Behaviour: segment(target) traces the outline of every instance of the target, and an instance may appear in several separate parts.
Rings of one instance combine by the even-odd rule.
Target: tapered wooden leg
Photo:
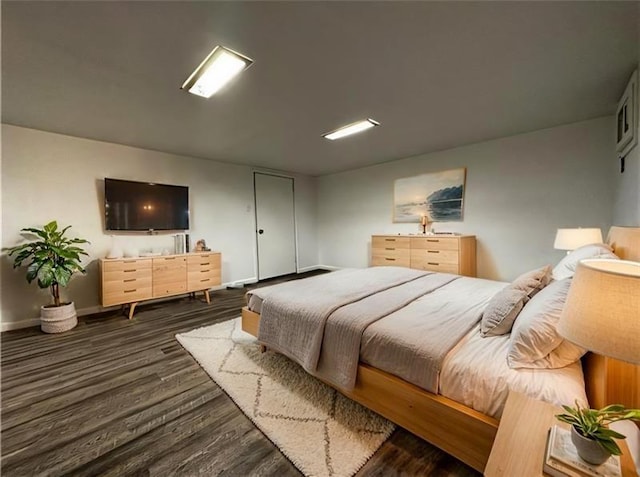
[[[135,302],[130,304],[129,312],[128,317],[130,321],[133,317],[135,309],[138,303],[139,302]]]
[[[205,300],[206,298],[207,304],[209,304],[211,303],[210,299],[209,290],[204,290]]]

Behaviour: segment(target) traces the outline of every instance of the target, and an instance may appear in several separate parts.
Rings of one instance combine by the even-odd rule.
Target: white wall
[[[255,224],[252,168],[146,150],[7,125],[2,125],[2,247],[14,246],[20,239],[19,230],[24,227],[40,226],[55,218],[62,225],[71,225],[70,234],[90,240],[87,275],[74,277],[64,294],[75,302],[79,311],[94,312],[99,302],[99,286],[97,260],[107,254],[112,242],[103,225],[103,178],[108,177],[190,186],[191,231],[192,242],[203,237],[210,248],[222,252],[222,282],[226,283],[256,280]],[[14,327],[10,324],[38,318],[40,305],[49,303],[48,292],[26,282],[24,269],[12,270],[11,261],[4,253],[1,261],[3,286],[1,291],[3,328]],[[312,268],[318,264],[316,234],[316,178],[292,175],[295,179],[298,250],[298,265],[300,269]],[[118,235],[117,239],[124,247],[133,246],[142,251],[174,250],[172,234],[145,235],[127,233]]]
[[[615,180],[614,217],[613,217],[615,225],[634,226],[640,226],[640,140],[639,144],[634,147],[628,154],[625,159],[625,172],[620,174],[619,167],[619,160],[614,159],[612,162],[615,164]],[[640,45],[640,7],[638,10],[638,45]],[[637,121],[638,135],[640,138],[640,121]],[[640,68],[640,47],[638,50],[638,65]],[[636,111],[640,111],[640,106],[636,105]],[[640,103],[640,97],[635,100]],[[615,152],[611,155],[615,159]],[[640,96],[640,85],[638,91]]]
[[[604,233],[610,225],[613,200],[610,158],[614,145],[611,116],[395,161],[362,169],[320,177],[318,187],[319,251],[320,263],[327,266],[350,267],[368,266],[371,234],[388,233],[416,233],[420,230],[417,224],[392,224],[393,183],[395,179],[431,172],[462,167],[467,167],[464,213],[464,221],[435,225],[436,230],[470,233],[477,236],[478,276],[509,281],[519,274],[535,267],[557,262],[565,252],[552,249],[556,228],[584,226],[601,227]]]

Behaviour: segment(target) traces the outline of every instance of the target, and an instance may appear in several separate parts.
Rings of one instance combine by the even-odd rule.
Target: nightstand
[[[553,416],[563,411],[559,407],[531,398],[521,393],[510,391],[487,465],[485,469],[485,476],[490,477],[504,476],[506,477],[519,476],[536,477],[545,475],[542,470],[548,429],[555,424],[565,427],[569,425],[560,422]],[[625,441],[618,441],[623,453],[621,460],[623,477],[637,477],[634,464]]]

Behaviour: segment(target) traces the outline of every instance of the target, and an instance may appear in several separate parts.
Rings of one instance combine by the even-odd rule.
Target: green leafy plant
[[[558,419],[573,426],[579,434],[595,441],[612,455],[621,455],[621,451],[614,439],[623,439],[627,436],[625,436],[609,428],[609,424],[616,421],[625,420],[640,420],[640,410],[636,409],[626,409],[623,405],[617,404],[610,405],[598,410],[581,407],[576,400],[576,407],[563,406],[565,413],[554,416]]]
[[[90,243],[86,240],[78,238],[68,238],[64,236],[70,225],[59,231],[57,221],[52,221],[41,229],[33,228],[23,228],[21,232],[37,235],[37,240],[7,249],[9,256],[15,255],[13,268],[21,266],[27,260],[28,264],[26,279],[30,283],[35,280],[40,288],[50,288],[55,307],[61,306],[60,300],[59,287],[65,288],[74,272],[86,273],[80,262],[80,255],[89,255],[78,244]]]

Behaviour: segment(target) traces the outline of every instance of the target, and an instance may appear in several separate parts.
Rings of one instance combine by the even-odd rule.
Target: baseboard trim
[[[317,268],[319,269],[333,271],[340,270],[344,268],[345,267],[340,267],[328,265],[318,265]]]
[[[26,328],[40,326],[40,317],[34,318],[13,322],[2,322],[0,325],[0,332],[11,331],[13,330]],[[84,316],[92,314],[101,312],[108,309],[96,305],[96,306],[87,307],[79,309],[76,309],[77,316]]]
[[[248,278],[236,280],[224,283],[219,287],[215,289],[224,289],[228,286],[233,286],[231,285],[241,283],[244,285],[257,283],[258,281],[257,277],[250,277],[252,278]]]
[[[34,327],[40,325],[40,317],[37,318],[17,321],[15,322],[5,322],[1,323],[0,328],[0,332],[10,331],[25,328]]]
[[[106,310],[108,308],[104,308],[98,305],[94,305],[96,306],[87,307],[79,309],[76,310],[77,315],[80,316],[84,316],[102,312]]]
[[[319,264],[317,265],[309,266],[301,268],[298,269],[297,273],[303,273],[316,270],[329,270],[331,271],[338,270],[342,267],[337,267]]]
[[[40,326],[40,317],[12,322],[4,322],[0,323],[0,332],[10,331],[25,328]],[[84,316],[118,309],[120,305],[109,307],[104,307],[97,305],[76,309],[77,316]],[[257,277],[252,277],[223,283],[219,286],[211,287],[211,291],[226,289],[229,285],[241,283],[245,285],[257,283],[258,281]],[[300,273],[318,269],[337,270],[339,267],[329,267],[321,265],[305,267],[297,272]],[[176,295],[169,297],[146,300],[140,303],[156,303],[175,299],[182,295]]]

